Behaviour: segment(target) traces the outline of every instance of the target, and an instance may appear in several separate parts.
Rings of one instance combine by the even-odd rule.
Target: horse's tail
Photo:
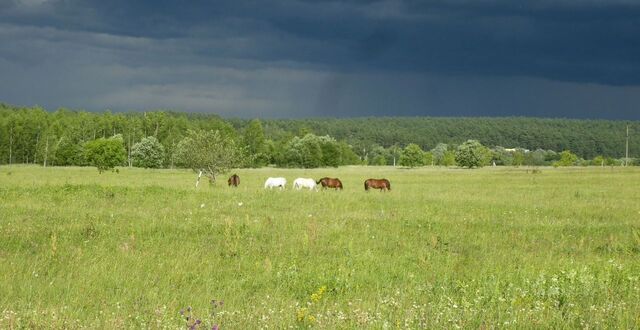
[[[321,184],[321,183],[323,179],[319,179],[316,183],[317,184]]]
[[[368,184],[368,180],[365,180],[364,185],[365,190],[368,191],[369,187]]]

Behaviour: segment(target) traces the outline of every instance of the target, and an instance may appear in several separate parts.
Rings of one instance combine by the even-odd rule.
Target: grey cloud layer
[[[335,115],[525,115],[587,117],[639,118],[633,110],[639,103],[637,90],[640,80],[640,6],[631,1],[427,1],[271,1],[267,2],[203,1],[130,1],[21,0],[0,2],[0,71],[13,78],[0,82],[0,100],[14,103],[116,110],[170,108],[188,111],[211,111],[230,116],[262,116],[269,117]]]

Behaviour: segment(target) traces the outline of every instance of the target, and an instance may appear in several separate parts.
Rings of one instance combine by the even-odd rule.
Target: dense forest
[[[0,164],[17,163],[33,163],[53,165],[87,165],[83,157],[85,144],[96,139],[118,136],[123,142],[128,164],[132,165],[131,154],[132,147],[147,137],[153,137],[163,146],[162,167],[174,167],[176,149],[189,130],[216,130],[246,146],[247,151],[255,155],[251,167],[272,164],[287,167],[311,167],[353,164],[385,165],[394,164],[407,144],[416,144],[424,151],[431,151],[428,163],[450,165],[437,159],[469,139],[473,139],[492,149],[497,165],[512,165],[513,156],[507,162],[499,154],[514,149],[529,154],[539,153],[539,161],[530,160],[529,165],[549,165],[550,161],[557,160],[561,151],[569,150],[581,158],[589,160],[597,157],[615,159],[624,157],[627,124],[630,136],[629,157],[638,157],[640,150],[638,141],[639,122],[599,120],[546,119],[513,117],[503,118],[384,117],[336,119],[332,118],[247,120],[243,119],[225,119],[213,114],[180,113],[165,111],[120,113],[76,111],[61,109],[51,112],[39,107],[22,107],[0,104]],[[528,164],[526,160],[517,164]]]
[[[487,147],[501,146],[508,148],[522,148],[532,150],[540,149],[557,151],[570,150],[579,156],[588,159],[599,155],[616,158],[624,157],[625,149],[626,125],[629,124],[630,136],[637,142],[629,146],[631,156],[640,154],[640,141],[636,140],[640,131],[640,123],[604,120],[547,119],[517,117],[495,118],[384,117],[373,117],[369,118],[335,119],[269,120],[263,122],[266,134],[271,137],[278,137],[282,134],[303,132],[308,131],[319,134],[327,134],[339,140],[344,140],[360,149],[370,147],[375,144],[385,147],[396,145],[403,146],[409,143],[416,143],[426,150],[432,149],[439,143],[457,145],[469,139],[476,139]],[[236,128],[242,128],[248,121],[238,120],[230,120]]]

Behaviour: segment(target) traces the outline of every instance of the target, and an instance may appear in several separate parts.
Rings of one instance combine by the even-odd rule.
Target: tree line
[[[571,165],[618,165],[624,161],[625,126],[629,123],[632,140],[637,136],[638,121],[628,123],[620,121],[520,118],[472,118],[388,117],[341,119],[264,120],[224,119],[214,114],[198,114],[163,111],[123,113],[75,111],[64,109],[49,112],[40,107],[22,107],[0,104],[0,164],[33,163],[49,166],[77,166],[96,165],[107,152],[117,154],[102,170],[115,166],[162,167],[191,167],[184,159],[195,160],[199,147],[220,143],[236,148],[240,166],[257,167],[268,165],[309,168],[355,164],[419,166],[424,165],[462,165],[461,152],[479,159],[475,166],[494,165],[559,165],[565,151],[573,155]],[[629,148],[630,155],[638,155],[640,151],[639,143],[630,143]],[[477,155],[468,150],[484,147]],[[207,135],[202,132],[217,132],[218,136]],[[469,138],[475,141],[470,149]]]

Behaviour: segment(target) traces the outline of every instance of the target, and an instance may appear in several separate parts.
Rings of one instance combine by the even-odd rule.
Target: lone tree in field
[[[476,140],[467,140],[457,148],[455,155],[455,160],[458,165],[463,167],[472,168],[477,167],[481,167],[487,164],[490,159],[490,153],[488,149]]]
[[[101,138],[85,143],[84,150],[85,158],[89,164],[97,167],[100,173],[104,171],[114,169],[115,167],[123,164],[126,158],[126,153],[122,136],[117,135],[110,138]]]
[[[215,182],[217,175],[228,172],[231,168],[240,167],[247,159],[244,148],[238,146],[234,140],[230,137],[224,136],[218,131],[189,130],[186,137],[178,144],[175,155],[177,164],[190,168],[197,173],[203,174],[209,178],[210,182]]]
[[[131,157],[134,166],[148,168],[159,168],[163,166],[165,155],[165,150],[163,145],[154,137],[151,136],[143,139],[139,142],[133,145],[131,151]]]
[[[411,168],[424,165],[424,151],[416,144],[410,142],[403,150],[400,157],[400,165],[409,167]]]

